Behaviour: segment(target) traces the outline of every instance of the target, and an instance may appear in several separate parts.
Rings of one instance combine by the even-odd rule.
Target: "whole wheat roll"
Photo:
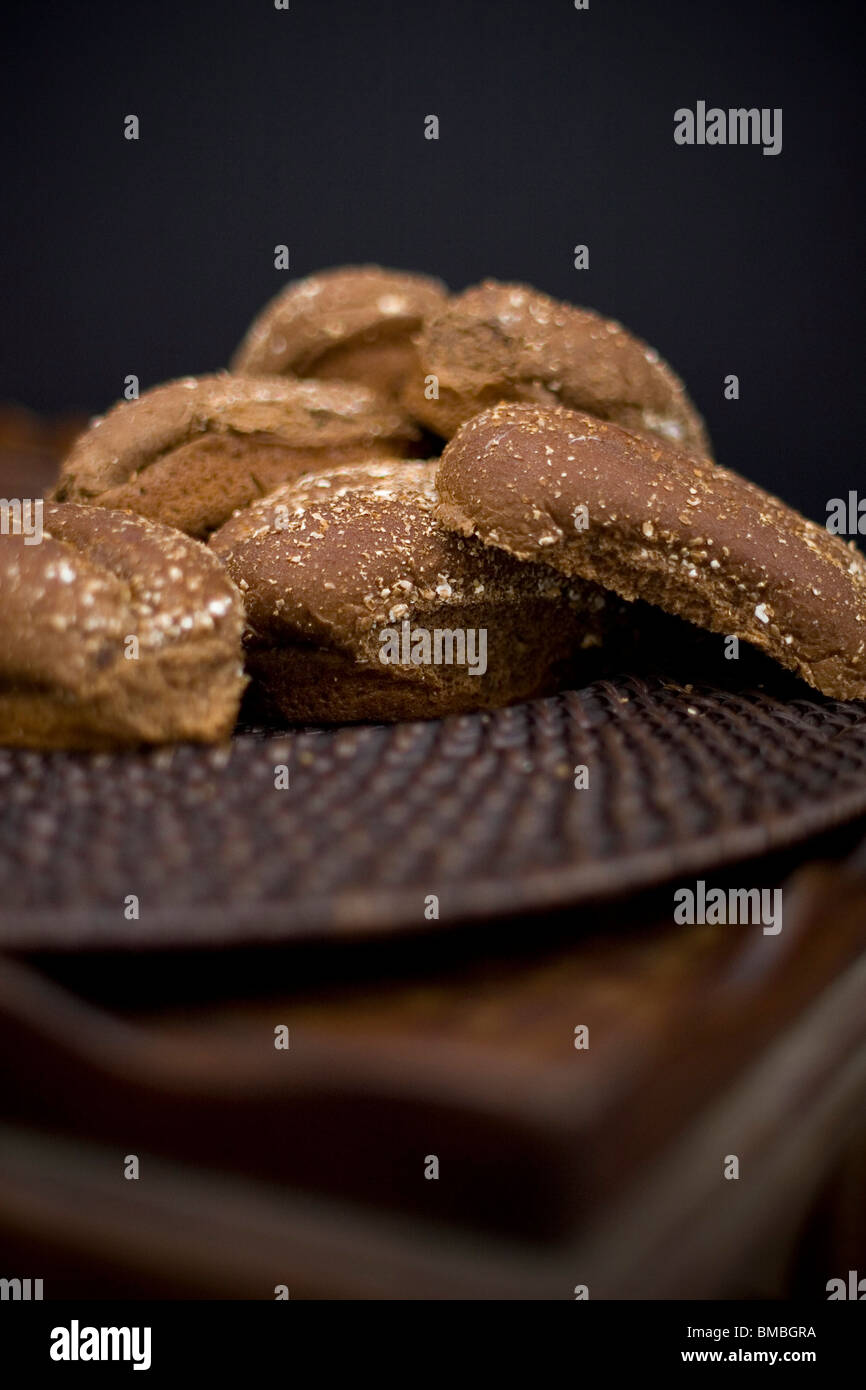
[[[334,268],[294,282],[267,304],[254,321],[232,359],[232,370],[243,375],[284,374],[361,382],[387,397],[398,397],[408,377],[417,369],[417,355],[413,339],[427,318],[444,304],[448,293],[442,282],[432,277],[368,266]]]
[[[592,584],[565,580],[544,564],[527,565],[442,529],[436,519],[435,464],[397,460],[356,465],[289,483],[236,516],[209,540],[243,594],[247,612],[247,668],[286,718],[303,721],[386,720],[429,717],[498,706],[560,688],[576,655],[598,646],[619,605]],[[484,632],[486,670],[471,675],[468,663],[383,663],[381,656],[389,633],[402,635],[404,622],[409,633]]]
[[[353,459],[405,453],[417,444],[418,432],[402,410],[358,384],[266,378],[252,379],[223,374],[184,378],[154,388],[135,400],[118,404],[81,434],[63,463],[54,499],[130,510],[203,539],[233,513],[287,479]]]
[[[222,740],[232,732],[245,682],[242,666],[243,605],[236,588],[206,547],[172,529],[127,514],[73,504],[44,504],[42,536],[33,544],[21,533],[0,534],[0,744],[26,747],[104,749],[139,743]]]
[[[629,600],[642,599],[710,631],[744,639],[830,697],[866,699],[866,561],[860,552],[733,471],[707,460],[700,460],[579,412],[505,403],[476,416],[461,428],[444,450],[437,475],[440,520],[450,528],[527,561],[542,561],[566,575],[591,580]]]
[[[708,457],[711,448],[704,423],[680,379],[655,351],[615,321],[549,297],[527,286],[488,280],[450,299],[426,322],[417,339],[419,366],[407,382],[403,400],[412,415],[444,438],[450,438],[465,420],[502,400],[578,408],[653,438],[662,438],[688,452]]]

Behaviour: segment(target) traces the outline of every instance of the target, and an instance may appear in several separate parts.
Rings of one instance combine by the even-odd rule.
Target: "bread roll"
[[[640,598],[712,632],[736,636],[754,645],[826,695],[845,700],[866,698],[866,561],[859,551],[732,471],[575,411],[505,404],[476,416],[458,431],[444,451],[437,477],[440,520],[448,527],[528,562],[543,561],[566,576],[591,580],[629,600]]]
[[[203,539],[237,509],[264,495],[281,482],[340,462],[405,452],[418,440],[418,433],[402,412],[360,385],[280,379],[245,379],[224,374],[185,378],[150,390],[134,401],[120,403],[79,437],[63,465],[54,499],[130,510]]]
[[[231,734],[244,685],[241,644],[243,609],[240,595],[213,555],[201,544],[169,528],[117,512],[71,504],[45,504],[41,541],[31,544],[23,534],[0,534],[0,744],[39,748],[108,749],[128,744],[220,740]]]
[[[289,483],[229,521],[209,542],[244,595],[248,618],[247,667],[285,717],[305,722],[422,718],[500,706],[560,688],[574,655],[598,645],[616,604],[593,584],[566,581],[544,564],[526,564],[445,531],[436,521],[435,464],[397,460],[358,465]]]

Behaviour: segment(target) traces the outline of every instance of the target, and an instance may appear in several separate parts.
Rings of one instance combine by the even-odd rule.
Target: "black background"
[[[861,140],[862,45],[855,41],[859,10],[852,5],[769,0],[592,0],[584,13],[569,0],[436,0],[402,4],[373,0],[293,0],[285,13],[269,0],[36,3],[5,5],[2,113],[4,214],[0,223],[0,268],[3,321],[0,396],[44,410],[106,407],[132,372],[147,385],[224,365],[253,314],[288,278],[273,268],[274,245],[289,244],[292,276],[331,264],[369,261],[436,272],[457,289],[486,276],[519,279],[614,316],[656,346],[684,376],[711,429],[718,456],[824,521],[827,500],[861,484],[864,431]],[[702,99],[717,106],[783,107],[783,151],[771,158],[758,147],[680,147],[673,144],[674,110]],[[731,371],[740,377],[741,400],[725,401],[722,380]],[[590,271],[573,269],[574,244],[590,245]],[[124,117],[133,112],[142,122],[139,142],[124,139]],[[423,138],[427,113],[440,117],[440,141]]]

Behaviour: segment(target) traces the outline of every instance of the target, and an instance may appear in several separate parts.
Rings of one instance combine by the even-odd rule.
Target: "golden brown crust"
[[[419,437],[403,413],[360,385],[279,379],[244,379],[223,374],[185,378],[147,391],[138,400],[117,404],[105,417],[95,420],[76,442],[63,465],[54,498],[130,510],[202,538],[239,508],[268,492],[280,482],[315,468],[377,453],[392,456],[408,449]]]
[[[543,561],[565,574],[592,580],[628,599],[642,598],[713,632],[735,635],[755,645],[829,697],[866,699],[866,562],[860,552],[733,472],[706,460],[697,460],[579,412],[502,404],[470,420],[445,448],[437,477],[442,523],[526,560]],[[582,508],[587,508],[588,525],[581,530]]]
[[[411,414],[444,438],[450,438],[463,422],[499,401],[523,401],[549,406],[560,404],[586,411],[649,437],[666,439],[685,451],[709,457],[710,446],[704,424],[676,374],[653,350],[614,321],[551,298],[527,286],[487,281],[452,298],[436,315],[429,318],[418,339],[420,366],[407,383],[403,399]],[[439,398],[428,399],[434,376]]]
[[[253,323],[232,360],[232,370],[241,375],[285,374],[362,382],[383,395],[396,397],[418,362],[412,339],[428,316],[442,307],[448,293],[441,281],[419,274],[387,270],[377,266],[340,267],[295,281],[266,305]]]
[[[32,747],[107,748],[130,743],[222,739],[231,733],[245,681],[241,663],[242,604],[238,592],[204,546],[174,531],[125,514],[69,504],[45,504],[44,533],[39,544],[28,545],[20,534],[0,535],[0,743]]]
[[[289,719],[301,720],[387,719],[425,717],[471,709],[490,708],[557,688],[563,663],[580,647],[596,645],[613,606],[595,586],[565,582],[544,565],[523,565],[476,542],[451,535],[436,524],[435,464],[393,460],[337,470],[284,486],[227,523],[209,542],[243,592],[248,616],[248,667]],[[411,629],[486,630],[487,671],[473,676],[465,664],[382,664],[382,633],[401,631],[405,621]]]

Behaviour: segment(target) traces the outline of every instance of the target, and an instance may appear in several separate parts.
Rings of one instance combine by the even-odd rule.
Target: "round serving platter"
[[[795,699],[764,687],[727,690],[655,676],[626,675],[500,711],[409,724],[282,732],[247,726],[224,748],[190,746],[97,755],[0,750],[0,947],[17,950],[190,948],[427,930],[610,899],[787,846],[866,813],[866,704],[827,702],[798,685]]]

